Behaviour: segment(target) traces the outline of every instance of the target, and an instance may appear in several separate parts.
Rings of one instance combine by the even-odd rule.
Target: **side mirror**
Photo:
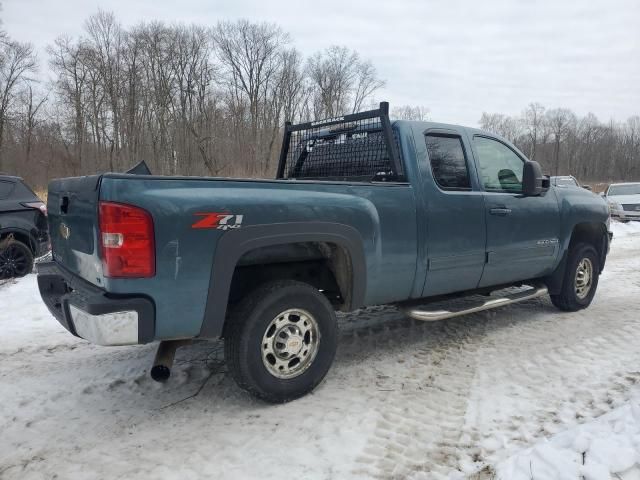
[[[522,193],[526,196],[537,196],[548,190],[550,183],[550,179],[542,174],[541,168],[538,162],[532,161],[525,161],[523,171]]]
[[[600,192],[599,194],[602,198],[606,198],[606,192]]]
[[[589,191],[592,191],[592,187],[588,185],[584,185],[581,187]]]

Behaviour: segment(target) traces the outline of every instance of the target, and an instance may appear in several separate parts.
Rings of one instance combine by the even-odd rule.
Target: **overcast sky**
[[[46,59],[44,48],[61,34],[81,35],[85,19],[99,9],[113,11],[125,26],[151,20],[211,25],[222,19],[247,18],[254,21],[276,22],[291,34],[294,45],[306,55],[336,43],[355,49],[364,57],[371,59],[387,84],[376,100],[389,100],[392,106],[402,104],[424,105],[429,108],[432,120],[475,125],[483,111],[517,114],[530,102],[537,101],[549,108],[559,106],[571,108],[581,115],[591,111],[602,120],[623,120],[640,112],[640,0],[414,0],[297,0],[288,2],[259,0],[2,0],[3,28],[14,38],[36,44],[41,61]]]

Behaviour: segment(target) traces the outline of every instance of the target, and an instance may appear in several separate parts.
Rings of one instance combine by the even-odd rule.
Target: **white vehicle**
[[[572,176],[552,176],[550,178],[552,185],[562,187],[580,187],[580,185],[576,178]]]
[[[570,187],[574,187],[583,188],[590,191],[593,189],[588,185],[581,185],[575,177],[571,175],[567,176],[551,176],[550,179],[552,185],[563,188]]]
[[[624,222],[631,220],[640,220],[640,183],[620,183],[616,184],[611,184],[603,195],[609,206],[611,217],[616,218]]]

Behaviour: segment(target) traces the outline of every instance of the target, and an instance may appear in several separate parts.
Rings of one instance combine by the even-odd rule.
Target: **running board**
[[[416,320],[427,321],[436,321],[487,310],[543,296],[548,293],[547,287],[538,285],[527,290],[484,301],[470,307],[457,310],[447,310],[443,309],[427,310],[415,307],[408,307],[404,308],[405,313],[410,317]]]

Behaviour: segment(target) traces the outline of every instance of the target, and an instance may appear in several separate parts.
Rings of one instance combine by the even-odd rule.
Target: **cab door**
[[[483,192],[479,190],[467,137],[461,129],[428,129],[416,142],[418,156],[427,160],[420,166],[423,179],[423,189],[426,201],[426,236],[426,278],[421,296],[431,296],[476,288],[482,274],[485,258],[486,231],[483,198]]]
[[[551,189],[539,196],[523,196],[522,191],[522,178],[525,159],[512,147],[499,139],[483,135],[474,135],[472,140],[479,180],[483,191],[487,231],[486,262],[479,286],[483,287],[540,277],[549,274],[552,270],[559,252],[559,239],[560,223],[559,208],[555,192]]]

